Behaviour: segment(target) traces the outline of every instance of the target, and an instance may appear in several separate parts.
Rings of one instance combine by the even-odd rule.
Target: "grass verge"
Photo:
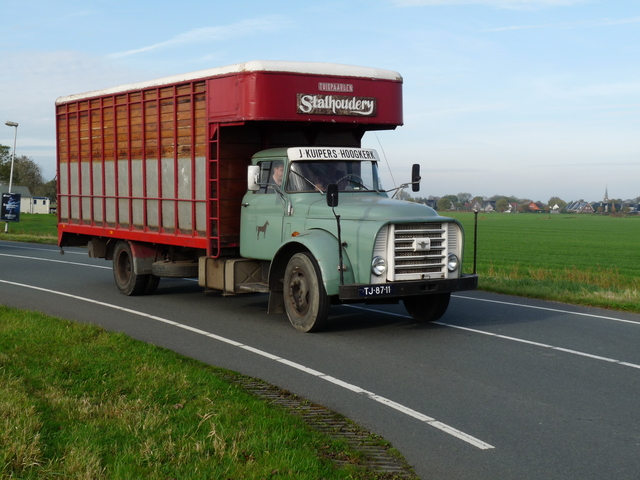
[[[343,442],[334,440],[306,426],[303,421],[247,393],[237,386],[224,381],[219,377],[229,373],[148,344],[89,325],[77,324],[35,313],[0,306],[0,478],[40,479],[44,478],[113,479],[147,478],[152,479],[186,478],[255,479],[281,478],[312,479],[377,478],[357,466],[361,455],[348,449]],[[339,467],[333,458],[343,459]]]
[[[53,214],[21,214],[19,222],[8,222],[8,233],[4,233],[5,226],[5,222],[0,222],[0,230],[1,228],[0,238],[4,240],[56,245],[57,243],[57,216]]]
[[[572,215],[479,213],[478,218],[478,240],[477,269],[480,289],[494,292],[640,313],[640,255],[637,244],[640,233],[640,217],[589,215]],[[472,213],[452,213],[453,217],[461,221],[467,234],[465,245],[465,271],[472,271],[474,233]]]

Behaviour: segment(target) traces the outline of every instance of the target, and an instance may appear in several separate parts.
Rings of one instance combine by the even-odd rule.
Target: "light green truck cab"
[[[391,199],[383,189],[378,174],[378,155],[373,149],[333,147],[297,147],[265,150],[254,155],[248,176],[248,192],[242,201],[240,253],[242,257],[270,262],[268,278],[270,294],[269,313],[286,311],[292,324],[301,332],[320,329],[327,319],[330,304],[358,302],[377,303],[396,303],[402,299],[412,317],[420,321],[433,321],[445,314],[451,292],[477,288],[477,276],[461,274],[464,238],[462,226],[456,220],[439,216],[433,209],[424,205]]]

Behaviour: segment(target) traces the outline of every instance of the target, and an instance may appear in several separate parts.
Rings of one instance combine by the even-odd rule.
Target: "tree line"
[[[530,205],[535,204],[542,210],[547,210],[557,205],[560,210],[564,210],[569,203],[557,196],[552,196],[547,202],[535,201],[525,198],[520,198],[513,196],[495,195],[491,197],[473,196],[471,193],[463,192],[456,195],[451,194],[440,197],[418,197],[412,198],[407,192],[403,192],[402,199],[415,202],[433,205],[438,211],[455,210],[471,210],[476,203],[484,206],[488,202],[495,202],[495,210],[499,212],[504,212],[512,209],[515,204],[518,212],[527,212],[531,210]],[[621,199],[609,199],[609,202],[618,204],[629,203],[640,203],[640,197],[624,201]]]
[[[48,197],[55,201],[57,193],[57,185],[55,179],[45,182],[42,173],[41,167],[30,158],[26,156],[22,155],[15,157],[14,161],[13,178],[12,185],[28,187],[32,195],[37,196]],[[8,186],[11,173],[11,150],[9,146],[0,145],[0,184]]]

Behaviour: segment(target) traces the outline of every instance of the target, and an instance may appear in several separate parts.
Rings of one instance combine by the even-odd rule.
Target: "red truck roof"
[[[252,61],[243,63],[114,87],[102,90],[57,98],[56,104],[61,105],[82,100],[198,81],[207,81],[207,105],[209,121],[228,122],[257,120],[350,123],[378,125],[388,128],[402,124],[402,77],[398,72],[375,68],[323,63],[267,61]]]

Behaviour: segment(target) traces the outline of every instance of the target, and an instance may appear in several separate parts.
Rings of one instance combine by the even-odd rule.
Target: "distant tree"
[[[530,201],[526,201],[525,203],[519,204],[518,209],[519,212],[525,213],[530,211]]]
[[[43,185],[42,190],[39,195],[50,198],[52,202],[56,202],[57,192],[57,179],[53,178],[55,179],[51,180]]]
[[[512,203],[518,202],[518,199],[514,196],[499,195],[495,195],[489,198],[490,201],[497,201],[501,199],[507,199],[508,202],[514,202]]]
[[[24,156],[15,157],[14,166],[14,171],[13,184],[28,187],[32,194],[39,195],[41,189],[44,184],[41,167],[28,157]]]
[[[473,198],[471,193],[461,192],[463,193],[458,193],[457,196],[459,202],[465,204],[470,202],[472,198]]]
[[[44,184],[41,167],[30,158],[25,156],[16,156],[14,162],[12,185],[27,186],[32,194],[39,195],[39,191]],[[0,183],[8,186],[11,176],[11,153],[9,148],[0,144]]]
[[[10,173],[10,164],[11,158],[10,147],[2,145],[0,145],[0,184],[8,184]]]
[[[396,198],[400,200],[413,201],[410,194],[404,189],[402,189],[396,194]]]
[[[496,209],[500,212],[504,212],[509,209],[510,203],[507,198],[503,198],[496,201]]]
[[[450,210],[451,209],[452,203],[451,199],[446,197],[442,197],[437,203],[437,209],[440,211]]]
[[[564,201],[558,197],[551,197],[548,202],[549,208],[551,209],[557,204],[560,209],[561,210],[562,210],[567,206],[567,202]]]

